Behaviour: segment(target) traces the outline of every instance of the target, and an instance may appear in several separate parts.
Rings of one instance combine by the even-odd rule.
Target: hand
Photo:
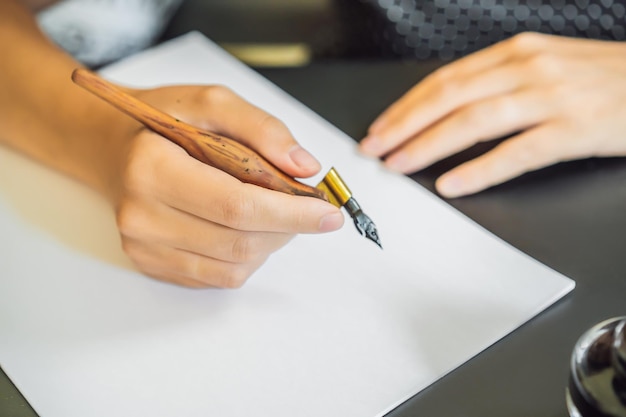
[[[240,287],[271,253],[283,246],[297,233],[319,233],[338,229],[344,223],[341,211],[330,204],[314,198],[293,196],[243,183],[227,174],[192,158],[181,148],[155,133],[135,126],[120,155],[120,175],[114,174],[119,168],[112,169],[113,197],[123,248],[142,272],[162,280],[190,287]],[[248,103],[223,86],[191,87],[173,87],[131,92],[143,100],[187,123],[236,139],[255,149],[288,174],[299,177],[308,177],[320,171],[319,163],[295,142],[288,130],[280,121]]]
[[[344,223],[340,209],[319,199],[292,196],[243,183],[221,171],[201,163],[164,138],[145,129],[137,122],[73,83],[70,74],[79,64],[59,49],[42,34],[32,13],[16,1],[0,1],[0,44],[4,58],[0,70],[0,125],[2,129],[0,144],[7,145],[50,167],[71,176],[108,197],[115,207],[123,248],[141,271],[158,279],[192,287],[240,287],[270,254],[288,242],[294,234],[326,232],[337,229]],[[249,145],[288,174],[299,177],[309,177],[320,169],[319,163],[298,146],[286,127],[275,118],[246,102],[225,87],[177,86],[148,90],[127,90],[147,102],[193,125],[225,135]],[[45,71],[32,71],[45,61]]]
[[[474,193],[527,172],[562,161],[594,156],[626,156],[626,47],[626,43],[575,39],[529,33],[524,33],[440,68],[414,87],[388,109],[371,125],[367,136],[360,145],[362,153],[385,158],[385,165],[391,169],[406,173],[414,172],[479,142],[512,135],[492,150],[447,172],[437,180],[436,187],[443,196],[453,197]]]

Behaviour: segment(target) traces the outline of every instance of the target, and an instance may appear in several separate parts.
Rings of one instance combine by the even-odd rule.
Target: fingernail
[[[337,212],[330,213],[323,216],[320,222],[319,229],[320,232],[328,232],[332,231],[337,230],[343,225],[344,221],[344,217],[340,211],[335,211]]]
[[[384,164],[387,168],[391,170],[400,172],[404,172],[410,168],[411,161],[407,154],[403,152],[398,152],[385,159]]]
[[[319,162],[308,152],[299,145],[294,145],[289,152],[289,155],[291,159],[298,167],[309,170],[318,169],[321,167]]]
[[[364,153],[368,155],[375,156],[379,156],[382,152],[382,141],[378,137],[369,135],[362,139],[359,145],[359,149]]]
[[[465,194],[464,185],[464,181],[460,176],[452,174],[448,175],[447,174],[439,178],[436,183],[436,187],[439,193],[445,197],[451,198],[460,196]]]

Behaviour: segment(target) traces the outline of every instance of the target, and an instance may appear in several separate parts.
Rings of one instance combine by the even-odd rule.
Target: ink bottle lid
[[[626,417],[626,316],[609,319],[602,322],[589,329],[576,343],[571,358],[569,384],[566,395],[567,405],[570,417]]]

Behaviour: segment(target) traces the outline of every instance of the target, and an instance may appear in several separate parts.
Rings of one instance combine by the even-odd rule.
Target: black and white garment
[[[42,31],[61,47],[87,66],[95,67],[114,61],[138,51],[152,44],[159,36],[182,0],[65,0],[51,6],[39,13],[37,18]]]
[[[380,47],[388,47],[387,52],[406,57],[451,59],[470,53],[521,32],[530,31],[574,37],[621,41],[626,40],[626,0],[353,0],[364,8],[363,13],[370,17],[370,33],[374,33]]]

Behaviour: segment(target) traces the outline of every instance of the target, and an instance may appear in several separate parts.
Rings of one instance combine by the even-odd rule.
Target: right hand
[[[118,155],[119,169],[114,167],[108,175],[124,250],[142,272],[155,278],[184,286],[234,288],[242,286],[254,271],[275,251],[284,245],[297,233],[316,233],[333,231],[341,227],[344,219],[339,209],[319,199],[294,196],[243,183],[224,172],[202,163],[188,155],[183,149],[155,133],[134,124]],[[318,172],[321,166],[312,156],[298,145],[282,122],[247,102],[225,87],[217,86],[176,86],[147,90],[131,90],[132,94],[183,121],[237,140],[254,149],[289,175],[296,177],[308,177]]]
[[[436,181],[435,187],[444,197],[457,197],[474,193],[511,179],[524,173],[560,162],[590,157],[626,156],[626,143],[623,133],[626,129],[626,43],[572,38],[526,32],[511,38],[442,67],[416,85],[377,118],[360,145],[362,151],[370,156],[385,157],[385,166],[408,175],[478,143],[506,137],[502,142],[489,151],[450,170]]]

